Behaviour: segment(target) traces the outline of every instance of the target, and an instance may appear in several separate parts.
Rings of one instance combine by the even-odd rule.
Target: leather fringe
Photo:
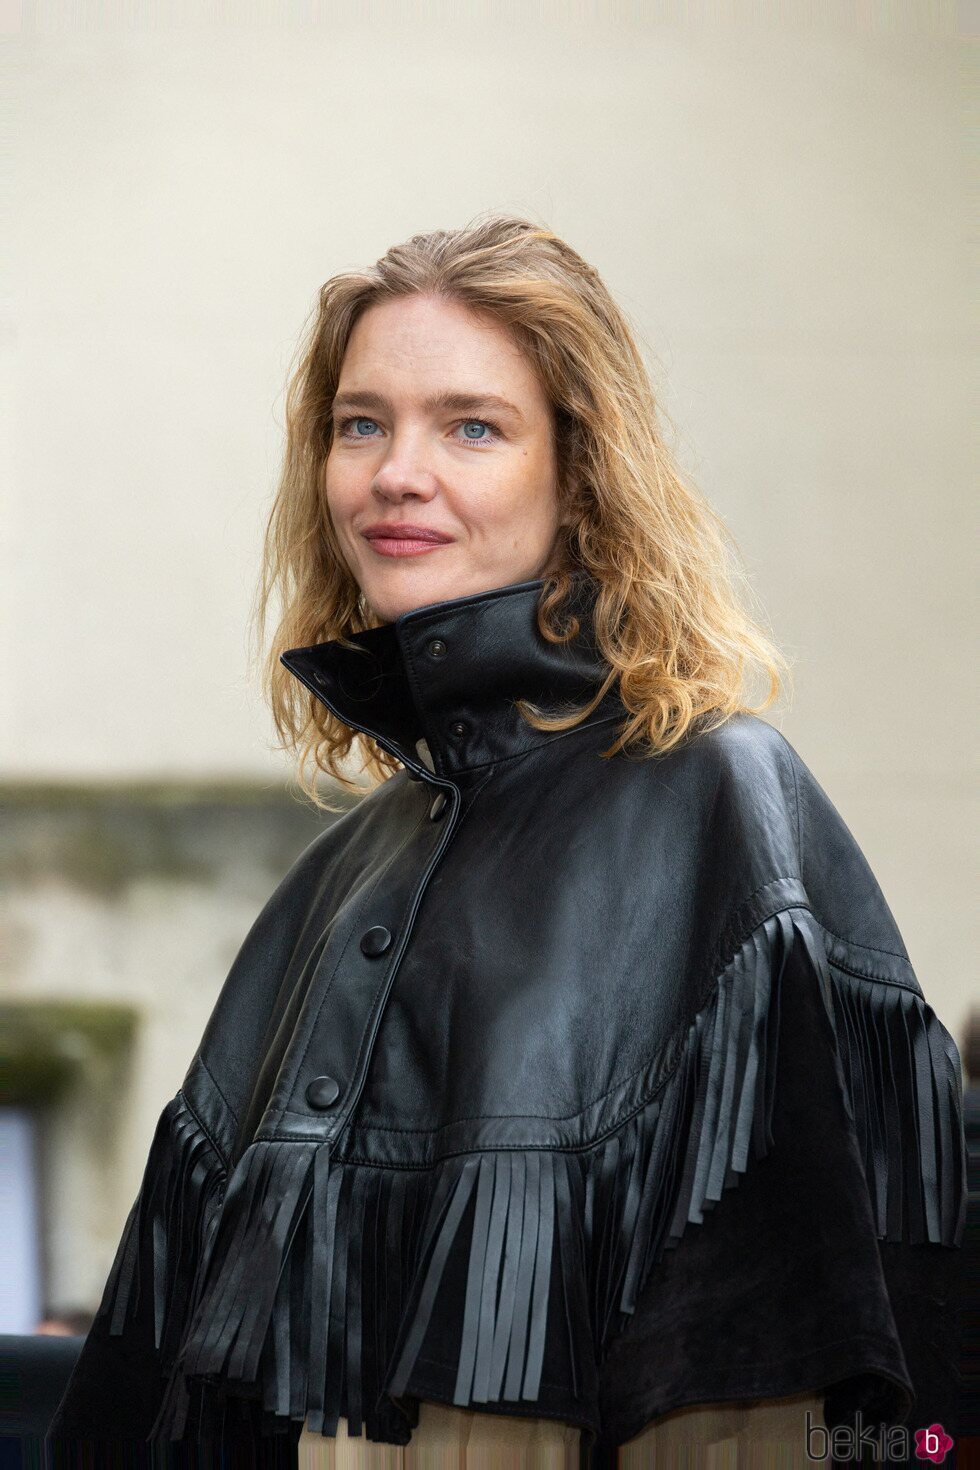
[[[549,1332],[565,1335],[576,1398],[592,1384],[609,1342],[627,1323],[652,1268],[772,1144],[781,996],[789,957],[803,961],[791,983],[813,978],[836,1030],[844,1104],[857,1129],[881,1236],[956,1243],[965,1208],[965,1166],[958,1061],[953,1042],[920,995],[903,986],[851,975],[828,962],[823,932],[806,908],[778,912],[757,926],[718,977],[702,1010],[661,1052],[657,1091],[625,1123],[588,1149],[499,1150],[445,1158],[428,1170],[385,1168],[332,1160],[327,1145],[255,1140],[232,1172],[223,1199],[221,1163],[186,1108],[173,1104],[158,1128],[149,1192],[136,1205],[105,1295],[113,1332],[122,1330],[139,1267],[133,1245],[152,1224],[155,1320],[167,1343],[187,1324],[152,1438],[182,1438],[194,1389],[229,1387],[260,1398],[266,1415],[306,1421],[311,1430],[334,1436],[343,1415],[350,1434],[405,1443],[407,1413],[394,1402],[406,1392],[435,1314],[460,1329],[454,1405],[537,1401]],[[439,1290],[457,1251],[466,1263],[464,1297]],[[192,1282],[180,1274],[188,1258],[198,1262]]]
[[[831,995],[848,1111],[856,1126],[879,1239],[958,1246],[965,1226],[966,1190],[966,1161],[960,1060],[954,1041],[923,997],[905,986],[867,980],[830,963]]]
[[[131,1209],[105,1287],[99,1313],[108,1316],[110,1334],[122,1334],[125,1322],[139,1312],[143,1290],[152,1286],[154,1341],[162,1362],[169,1364],[174,1359],[191,1302],[195,1299],[208,1253],[208,1240],[216,1221],[225,1182],[225,1169],[217,1151],[180,1092],[165,1107],[158,1121],[139,1193]]]

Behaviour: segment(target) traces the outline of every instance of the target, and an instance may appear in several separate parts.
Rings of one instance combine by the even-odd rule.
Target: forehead
[[[508,388],[529,395],[543,396],[535,372],[508,329],[489,315],[461,303],[430,296],[417,295],[374,304],[365,310],[353,328],[344,357],[338,387],[368,389],[380,388],[380,377],[408,392],[414,385],[427,394],[437,381],[440,388],[474,392]]]

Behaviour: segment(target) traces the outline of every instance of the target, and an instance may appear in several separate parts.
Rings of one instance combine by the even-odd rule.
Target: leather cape
[[[966,1202],[960,1061],[954,1041],[926,1001],[879,885],[847,826],[791,744],[765,720],[742,713],[660,758],[608,752],[625,713],[615,686],[583,723],[560,733],[533,730],[513,704],[521,696],[550,712],[583,706],[609,672],[591,638],[594,583],[579,573],[573,594],[580,632],[569,645],[551,644],[537,630],[538,580],[418,608],[375,630],[283,653],[284,665],[339,718],[397,756],[404,767],[326,827],[291,866],[244,939],[180,1089],[162,1113],[92,1333],[124,1339],[141,1313],[165,1384],[150,1438],[187,1439],[221,1421],[233,1399],[249,1399],[265,1425],[335,1432],[341,1414],[352,1433],[404,1445],[416,1423],[429,1359],[452,1363],[454,1404],[534,1415],[545,1361],[558,1367],[593,1434],[596,1377],[656,1263],[717,1208],[771,1146],[784,986],[802,986],[818,999],[841,1099],[854,1128],[878,1239],[959,1246]],[[71,1389],[59,1427],[71,1430]]]

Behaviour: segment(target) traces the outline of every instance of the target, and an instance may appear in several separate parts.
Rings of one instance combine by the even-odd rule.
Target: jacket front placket
[[[369,735],[405,765],[410,779],[388,786],[386,824],[392,832],[392,847],[331,921],[331,935],[315,965],[301,1013],[256,1137],[271,1139],[309,1140],[334,1147],[356,1112],[386,1004],[411,936],[426,888],[448,847],[477,789],[489,778],[489,769],[469,781],[461,771],[440,774],[420,755],[419,744],[429,753],[426,739],[413,743],[356,723],[348,702],[336,699],[337,678],[325,664],[323,651],[316,647],[283,655],[283,662],[339,719]]]
[[[378,689],[370,660],[362,680],[359,657],[328,643],[286,652],[281,661],[346,725],[369,735],[406,767],[406,777],[390,780],[369,799],[379,802],[379,826],[368,839],[364,877],[329,917],[329,934],[316,957],[279,1071],[257,1129],[235,1165],[216,1225],[204,1247],[196,1308],[154,1431],[171,1438],[183,1434],[191,1406],[188,1383],[212,1377],[249,1383],[262,1377],[265,1408],[276,1415],[305,1416],[310,1428],[333,1434],[342,1414],[356,1435],[366,1413],[370,1432],[391,1432],[401,1416],[392,1404],[377,1418],[374,1410],[404,1304],[392,1289],[377,1311],[382,1341],[367,1341],[348,1323],[361,1322],[360,1222],[367,1208],[377,1208],[383,1188],[397,1219],[422,1178],[411,1171],[344,1169],[344,1138],[363,1091],[381,1022],[428,885],[473,799],[492,774],[491,764],[470,772],[461,753],[438,739],[441,727],[410,704],[401,672],[407,651],[393,648],[391,628],[380,631],[378,643],[399,690]],[[385,723],[388,709],[401,709],[397,728]],[[297,1352],[295,1338],[309,1329],[309,1341]],[[430,693],[416,679],[413,700]],[[384,851],[373,851],[390,832]],[[421,758],[418,741],[433,763]]]

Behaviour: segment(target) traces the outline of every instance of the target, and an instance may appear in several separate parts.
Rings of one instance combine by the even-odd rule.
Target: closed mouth
[[[365,539],[372,540],[416,542],[425,542],[435,544],[445,544],[453,539],[438,533],[418,529],[396,528],[386,528],[382,530],[371,530],[364,533]]]

